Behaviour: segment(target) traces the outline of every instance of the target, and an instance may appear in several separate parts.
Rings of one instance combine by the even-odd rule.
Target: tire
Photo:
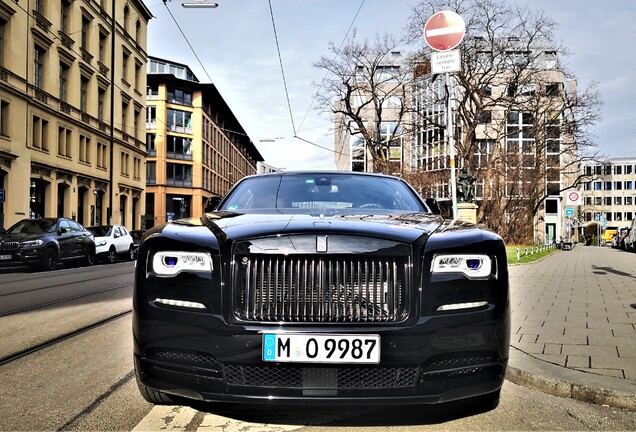
[[[133,246],[132,243],[129,247],[128,254],[127,256],[130,261],[134,261],[135,259],[135,251]]]
[[[95,251],[93,248],[89,248],[86,252],[85,250],[85,255],[84,262],[86,266],[93,266],[95,263],[96,258],[95,257]]]
[[[56,249],[52,247],[48,247],[45,251],[42,257],[42,261],[40,265],[40,270],[47,271],[54,270],[57,266],[59,258],[59,255]]]
[[[175,403],[174,399],[169,395],[163,392],[153,390],[141,383],[137,374],[135,374],[136,381],[140,392],[143,398],[148,402],[152,403],[156,405],[174,405]]]
[[[118,258],[117,253],[117,252],[114,246],[111,246],[106,257],[106,261],[110,264],[116,263]]]

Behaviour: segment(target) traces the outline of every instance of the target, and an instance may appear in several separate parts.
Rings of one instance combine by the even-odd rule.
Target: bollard
[[[520,261],[520,250],[521,249],[517,248],[517,261]]]

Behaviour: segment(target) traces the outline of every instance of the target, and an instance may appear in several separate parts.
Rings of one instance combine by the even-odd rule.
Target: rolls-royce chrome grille
[[[237,318],[245,321],[268,322],[315,322],[326,323],[349,322],[354,323],[399,322],[407,319],[410,278],[408,257],[331,256],[257,255],[235,256],[236,270],[237,305],[235,309]]]

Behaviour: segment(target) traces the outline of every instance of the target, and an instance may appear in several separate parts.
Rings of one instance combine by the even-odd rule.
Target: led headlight
[[[492,268],[491,258],[486,255],[436,255],[433,260],[431,270],[432,273],[461,273],[470,278],[477,278],[486,277],[490,275]]]
[[[39,246],[43,244],[43,240],[37,239],[39,240],[30,240],[22,242],[21,245],[24,247],[35,247]]]
[[[205,252],[166,251],[155,253],[152,263],[152,267],[157,276],[162,277],[173,277],[182,272],[199,272],[210,273],[212,270],[212,260],[210,254]]]

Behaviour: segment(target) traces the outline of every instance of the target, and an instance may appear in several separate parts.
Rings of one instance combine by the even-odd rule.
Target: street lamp
[[[218,7],[218,3],[209,2],[206,0],[196,0],[189,2],[185,2],[181,4],[183,8],[214,8]],[[171,0],[162,0],[165,4]]]

